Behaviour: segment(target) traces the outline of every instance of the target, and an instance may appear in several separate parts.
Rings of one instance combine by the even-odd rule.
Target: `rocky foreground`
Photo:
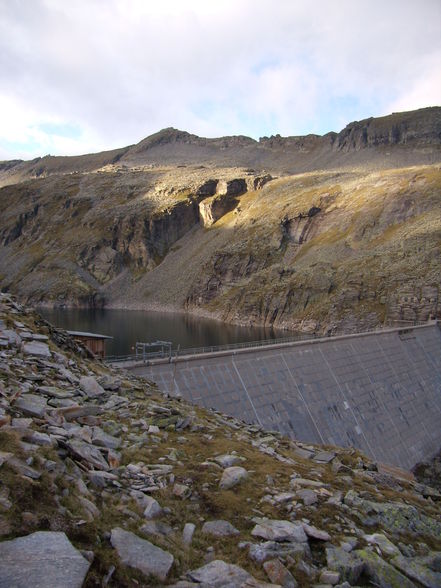
[[[355,450],[307,445],[245,424],[221,414],[197,408],[180,399],[167,397],[144,380],[114,371],[88,357],[86,351],[34,313],[4,294],[0,295],[0,587],[163,586],[188,587],[365,586],[434,588],[441,585],[441,532],[440,495],[437,490],[414,481],[411,476],[396,477]]]

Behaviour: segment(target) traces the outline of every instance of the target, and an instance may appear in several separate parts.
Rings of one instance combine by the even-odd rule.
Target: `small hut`
[[[96,357],[105,358],[105,348],[106,340],[113,339],[113,337],[100,334],[86,332],[74,331],[67,331],[67,333],[73,337],[73,338],[86,346]]]

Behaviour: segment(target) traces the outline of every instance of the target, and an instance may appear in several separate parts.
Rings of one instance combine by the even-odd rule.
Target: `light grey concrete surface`
[[[421,460],[431,457],[441,447],[441,330],[435,322],[426,326],[334,338],[312,342],[303,342],[204,357],[182,358],[177,362],[133,367],[131,371],[157,383],[163,391],[181,395],[188,400],[203,406],[217,409],[250,423],[258,423],[267,429],[279,431],[301,441],[356,447],[378,461],[409,469]]]

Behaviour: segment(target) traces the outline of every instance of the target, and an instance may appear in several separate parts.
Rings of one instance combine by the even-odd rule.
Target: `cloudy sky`
[[[292,135],[338,131],[350,121],[428,106],[441,104],[441,0],[0,0],[0,159],[29,158],[46,154],[79,154],[132,144],[169,125],[203,136],[243,134],[256,138],[270,134]]]

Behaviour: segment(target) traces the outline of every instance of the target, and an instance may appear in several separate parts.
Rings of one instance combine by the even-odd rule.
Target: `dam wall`
[[[409,469],[418,462],[431,457],[441,448],[441,331],[436,321],[427,325],[403,329],[395,329],[302,342],[273,345],[265,347],[179,358],[171,361],[132,367],[131,371],[157,383],[162,390],[173,395],[179,394],[195,404],[216,409],[250,423],[255,423],[305,442],[357,447],[377,461]]]

